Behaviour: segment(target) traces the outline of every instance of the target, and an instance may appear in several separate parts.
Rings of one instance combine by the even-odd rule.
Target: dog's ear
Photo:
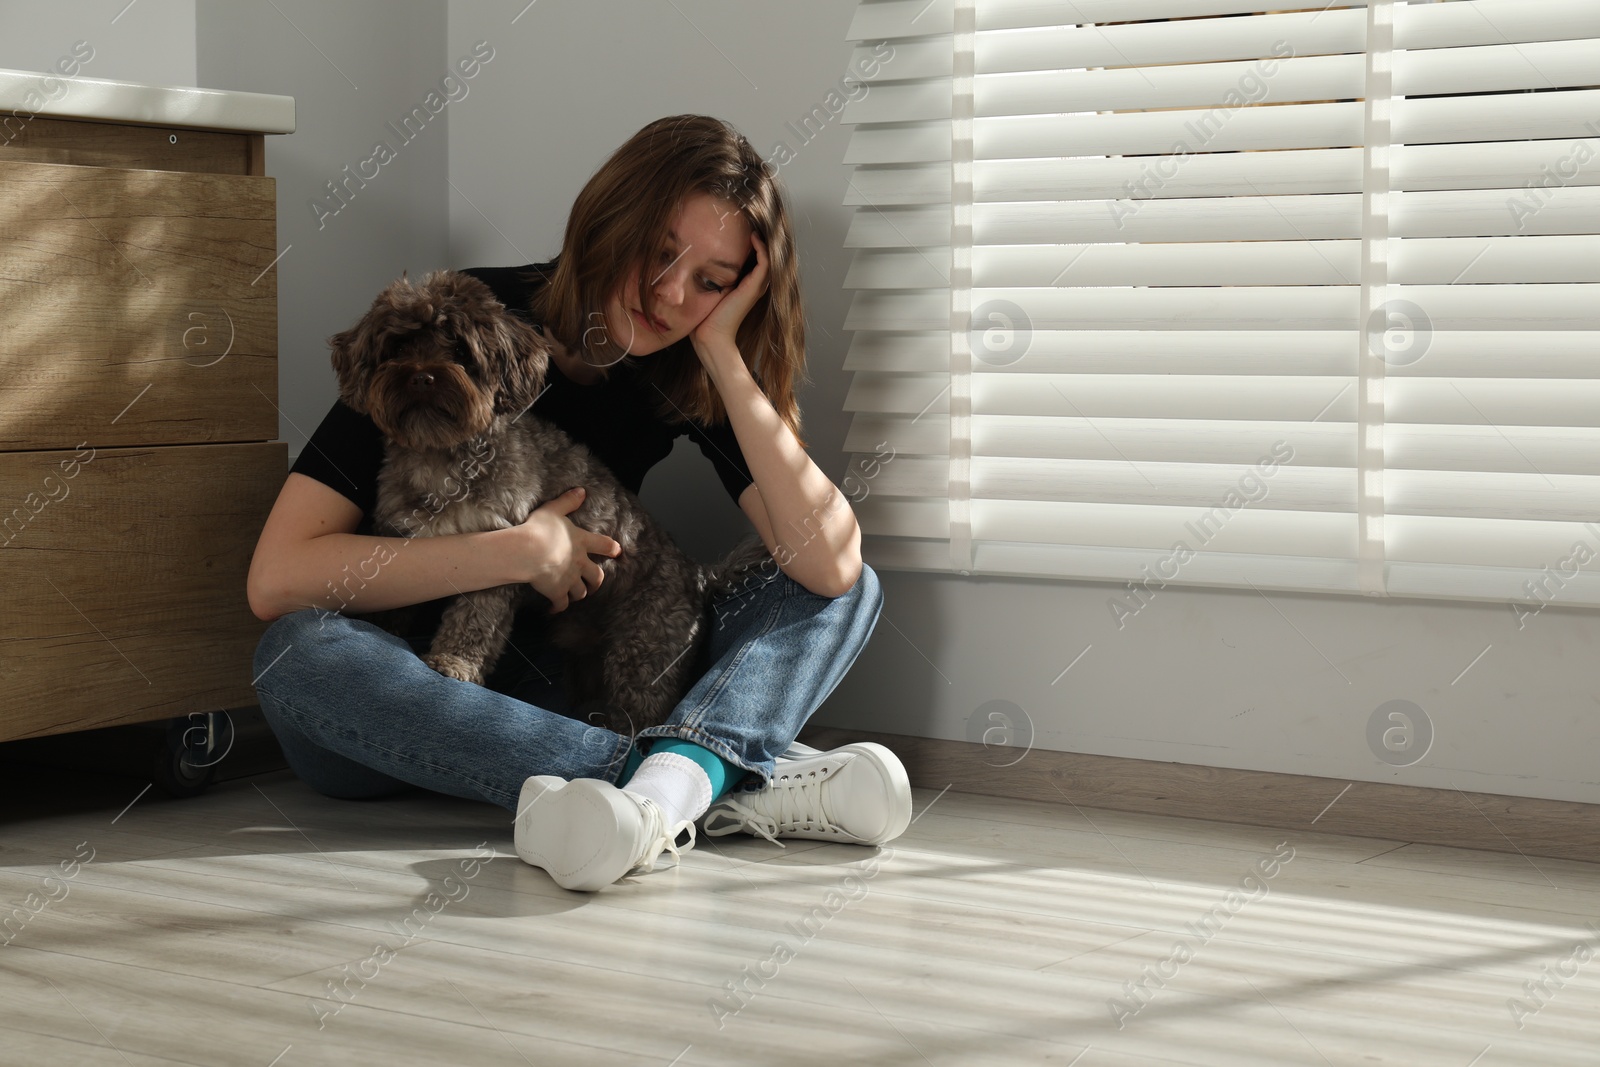
[[[402,276],[380,293],[364,316],[353,326],[330,337],[331,362],[339,383],[340,399],[355,411],[369,415],[368,396],[372,373],[380,361],[383,347],[395,333],[415,328],[415,324],[404,321],[400,310],[414,294],[412,284]]]
[[[527,410],[544,390],[547,377],[550,349],[556,342],[510,311],[503,311],[495,318],[494,333],[495,346],[502,355],[502,385],[495,403],[495,413],[518,415]]]
[[[339,399],[354,410],[364,414],[368,413],[366,398],[369,386],[371,369],[375,361],[376,346],[370,321],[371,312],[354,326],[338,333],[327,339],[331,349],[331,361],[339,386]]]

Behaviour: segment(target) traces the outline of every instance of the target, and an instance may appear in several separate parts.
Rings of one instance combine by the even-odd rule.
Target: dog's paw
[[[482,685],[484,678],[481,666],[450,653],[430,653],[422,658],[428,666],[442,675],[473,684]]]

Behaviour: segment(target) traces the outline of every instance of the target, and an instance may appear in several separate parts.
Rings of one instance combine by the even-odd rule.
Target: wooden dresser
[[[246,576],[255,541],[287,473],[287,446],[278,437],[275,182],[264,174],[264,134],[293,132],[294,99],[0,71],[0,598],[0,741],[254,706],[251,658],[265,625],[247,607]]]

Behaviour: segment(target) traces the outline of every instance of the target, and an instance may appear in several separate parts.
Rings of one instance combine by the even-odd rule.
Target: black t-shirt
[[[627,489],[637,494],[648,470],[670,453],[676,438],[687,434],[710,460],[734,503],[753,480],[731,425],[705,426],[689,421],[670,424],[657,412],[663,395],[638,372],[638,362],[630,356],[609,368],[609,377],[590,385],[575,384],[550,361],[546,388],[529,411],[554,424],[591,449]],[[363,511],[356,533],[371,534],[379,471],[384,457],[384,437],[369,416],[355,411],[337,399],[290,469],[338,490]],[[531,323],[537,321],[529,310],[531,295],[554,268],[554,262],[518,267],[473,268],[462,271],[486,282],[505,306]],[[432,602],[419,617],[418,632],[434,627],[448,599]],[[687,337],[670,348],[646,358],[697,358]],[[527,607],[518,619],[520,629]]]
[[[668,424],[657,412],[663,396],[639,373],[636,359],[626,358],[611,367],[607,379],[586,386],[571,381],[550,361],[546,389],[529,410],[590,448],[627,489],[638,494],[647,471],[670,453],[676,438],[687,434],[710,460],[734,504],[753,480],[731,425],[705,426],[690,421]],[[372,420],[337,399],[290,469],[333,487],[363,510],[357,534],[371,534],[378,476],[384,455],[384,438]],[[528,321],[537,322],[527,309],[541,275],[554,269],[554,262],[521,267],[473,268],[462,271],[487,283],[501,302]],[[645,358],[696,357],[687,338],[662,352]]]

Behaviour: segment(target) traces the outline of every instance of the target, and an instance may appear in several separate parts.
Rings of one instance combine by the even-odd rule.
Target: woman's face
[[[608,336],[631,355],[641,356],[655,353],[688,336],[736,284],[743,265],[752,252],[751,227],[733,202],[702,192],[687,196],[671,223],[666,252],[645,279],[653,288],[655,321],[644,320],[638,300],[639,268],[631,269],[607,303],[604,315]]]

